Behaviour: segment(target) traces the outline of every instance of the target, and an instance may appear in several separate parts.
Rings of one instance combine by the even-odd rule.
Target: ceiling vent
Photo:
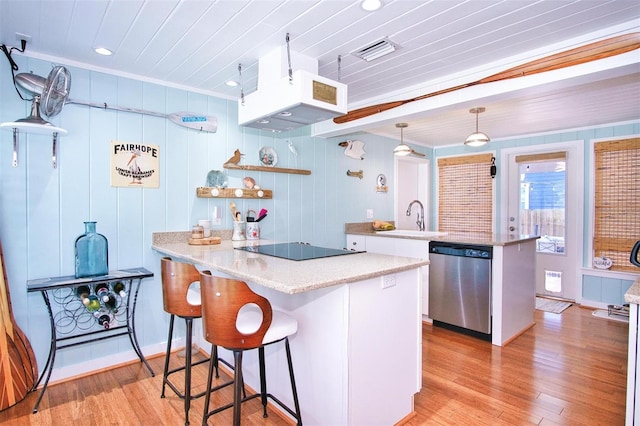
[[[399,47],[398,45],[392,42],[388,38],[384,38],[380,40],[354,52],[352,52],[353,55],[368,62],[389,54],[397,50]]]
[[[291,62],[294,70],[291,79],[289,77],[288,58],[286,49],[282,46],[259,60],[257,91],[245,96],[244,103],[238,99],[238,125],[277,132],[286,131],[333,118],[347,113],[347,85],[317,75],[319,62],[313,58],[291,51]]]

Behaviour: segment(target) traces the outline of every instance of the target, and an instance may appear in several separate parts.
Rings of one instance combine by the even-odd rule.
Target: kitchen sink
[[[397,230],[383,231],[376,231],[376,234],[382,234],[390,236],[395,236],[416,237],[422,237],[426,238],[431,237],[435,237],[447,235],[447,232],[429,231],[405,230],[395,229]]]

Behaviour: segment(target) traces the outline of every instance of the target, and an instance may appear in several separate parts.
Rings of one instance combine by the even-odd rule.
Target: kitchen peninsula
[[[490,271],[491,279],[490,298],[491,320],[491,343],[498,346],[504,346],[534,325],[535,295],[535,257],[537,236],[519,235],[510,235],[470,232],[450,232],[446,233],[432,232],[402,231],[377,232],[372,229],[371,223],[345,223],[345,231],[349,248],[374,252],[397,254],[401,253],[429,259],[429,241],[457,244],[492,247],[493,256]],[[423,273],[423,297],[425,301],[423,308],[424,319],[428,318],[429,289],[428,274]],[[427,268],[434,268],[433,263]]]
[[[195,264],[200,270],[211,270],[211,274],[245,280],[253,290],[267,298],[273,306],[294,316],[299,322],[298,333],[290,340],[303,421],[307,425],[344,425],[348,424],[391,425],[410,418],[413,414],[413,397],[421,388],[422,377],[421,330],[421,267],[428,264],[428,260],[370,253],[358,253],[301,261],[288,260],[236,249],[240,246],[272,243],[267,241],[232,242],[224,238],[220,245],[188,245],[189,233],[153,233],[152,248],[164,256]],[[269,380],[270,390],[287,404],[292,404],[284,353],[276,348],[267,348],[267,373],[283,377]],[[249,352],[244,363],[246,384],[258,390],[257,356]]]

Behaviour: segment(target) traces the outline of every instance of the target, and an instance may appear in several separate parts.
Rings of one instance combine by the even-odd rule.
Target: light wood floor
[[[590,310],[572,306],[560,315],[535,311],[536,325],[514,341],[502,348],[468,336],[428,325],[423,326],[423,388],[415,400],[417,414],[410,425],[623,425],[625,409],[626,363],[628,324],[593,317]],[[145,368],[138,363],[49,387],[36,414],[30,414],[37,395],[33,393],[17,405],[0,412],[0,425],[183,425],[183,403],[168,389],[165,400],[160,398],[163,357],[155,357],[149,361],[157,374],[152,379]],[[289,424],[272,411],[268,419],[263,419],[259,400],[254,400],[243,405],[244,425],[285,425]],[[203,397],[192,403],[190,418],[192,425],[199,425],[202,419]],[[209,419],[209,424],[231,424],[231,409]],[[193,383],[204,383],[207,367],[199,366],[194,369]],[[216,393],[216,404],[223,398],[231,398],[230,392]]]

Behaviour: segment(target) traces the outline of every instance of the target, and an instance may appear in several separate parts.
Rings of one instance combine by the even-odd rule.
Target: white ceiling
[[[617,34],[640,31],[640,4],[637,0],[521,1],[384,0],[384,7],[376,12],[364,12],[357,1],[335,0],[223,0],[219,1],[173,0],[0,0],[0,43],[20,47],[19,34],[30,36],[25,55],[154,81],[232,99],[239,98],[240,89],[226,87],[226,80],[238,80],[238,64],[242,64],[242,81],[245,95],[257,90],[258,59],[283,44],[289,32],[291,50],[318,60],[319,75],[348,84],[349,109],[395,100],[403,100],[481,78],[541,56]],[[483,106],[488,110],[479,117],[480,129],[494,138],[640,119],[640,49],[626,54],[624,61],[611,61],[591,70],[565,75],[559,73],[541,84],[526,81],[504,92],[497,83],[466,89],[459,94],[417,102],[363,121],[339,126],[329,123],[314,129],[315,134],[331,136],[354,131],[366,131],[398,138],[395,122],[406,121],[405,140],[419,145],[436,146],[461,143],[475,128],[475,117],[468,112],[470,107]],[[368,63],[350,54],[384,37],[399,45],[398,51]],[[115,55],[103,58],[92,51],[99,46],[113,49]]]

